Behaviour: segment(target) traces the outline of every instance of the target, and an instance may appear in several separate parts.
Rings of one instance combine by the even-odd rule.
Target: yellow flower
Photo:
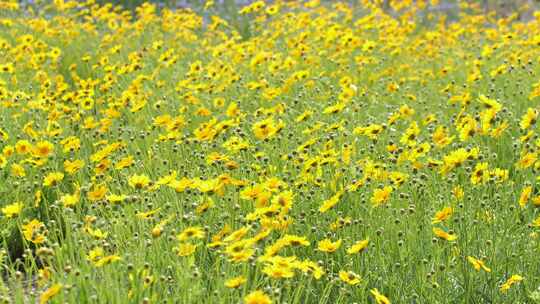
[[[471,176],[470,180],[473,185],[482,184],[488,181],[490,177],[488,169],[488,163],[484,162],[480,163],[477,163],[473,172]]]
[[[195,252],[197,245],[192,244],[188,243],[181,243],[174,249],[176,249],[178,256],[180,256],[184,257],[192,255]]]
[[[363,251],[367,248],[369,243],[369,239],[365,239],[357,242],[354,244],[348,249],[347,248],[347,253],[350,255],[358,253]]]
[[[341,270],[340,272],[339,270],[339,278],[344,282],[350,285],[356,285],[360,283],[361,281],[359,276],[355,273],[351,271],[345,271]]]
[[[233,102],[229,104],[226,111],[226,115],[230,117],[235,117],[239,115],[240,114],[240,110],[237,104]]]
[[[374,206],[378,206],[386,202],[389,198],[393,190],[391,186],[385,186],[384,188],[380,189],[375,189],[371,200]]]
[[[474,270],[480,271],[478,270],[482,269],[487,272],[491,272],[491,269],[486,266],[483,261],[482,261],[471,256],[468,256],[467,259],[473,266],[476,269]]]
[[[540,227],[540,216],[538,217],[532,222],[532,226],[535,227]]]
[[[242,276],[238,276],[230,279],[225,282],[225,286],[229,288],[237,288],[244,284],[247,280],[246,278]]]
[[[294,276],[294,272],[292,268],[287,265],[277,265],[273,264],[275,265],[268,265],[263,268],[262,272],[269,276],[269,277],[277,279],[286,278],[291,278]]]
[[[320,279],[324,273],[324,269],[315,262],[308,260],[304,260],[304,261],[297,263],[296,268],[304,272],[305,273],[311,273],[316,280]]]
[[[520,207],[525,207],[525,206],[529,200],[532,193],[532,186],[528,186],[524,187],[520,195],[519,202]]]
[[[40,244],[45,242],[45,237],[42,230],[45,228],[45,225],[36,219],[34,219],[28,223],[24,225],[22,225],[22,229],[23,235],[27,241],[29,241],[35,244]]]
[[[49,173],[45,178],[43,184],[43,186],[48,187],[52,187],[56,186],[59,182],[63,180],[64,176],[64,174],[60,172],[51,172],[53,173]]]
[[[498,112],[502,109],[502,105],[500,103],[493,99],[491,99],[482,94],[481,94],[478,99],[481,104],[483,104],[486,109],[495,110],[493,111]]]
[[[167,185],[172,188],[177,192],[182,192],[186,190],[187,188],[191,187],[194,183],[193,181],[187,178],[183,177],[182,179],[178,180],[173,180]]]
[[[270,117],[266,119],[255,123],[252,127],[252,129],[256,138],[260,139],[264,139],[269,138],[276,134],[278,130],[275,122],[272,117]]]
[[[15,149],[17,153],[23,155],[28,153],[31,152],[32,148],[32,146],[30,142],[26,140],[19,140],[15,145]]]
[[[236,263],[248,261],[250,257],[252,257],[255,252],[256,251],[252,248],[247,248],[242,250],[234,252],[230,252],[228,253],[229,257],[229,261]]]
[[[461,200],[464,196],[464,192],[462,187],[460,186],[456,186],[452,189],[452,193],[453,195],[457,200]]]
[[[391,303],[388,298],[379,292],[378,289],[374,288],[375,289],[371,289],[370,292],[375,298],[376,303],[379,304],[389,304]]]
[[[51,143],[47,141],[42,141],[37,143],[32,152],[35,157],[40,157],[44,158],[49,156],[54,150],[54,145]]]
[[[150,182],[150,178],[146,175],[132,175],[129,179],[129,185],[132,187],[136,189],[142,189],[148,186]]]
[[[450,234],[439,228],[433,228],[433,233],[438,237],[445,240],[449,241],[453,241],[457,239],[457,236],[453,235],[455,234]]]
[[[102,267],[104,266],[120,260],[121,260],[121,257],[116,255],[108,255],[110,256],[105,256],[96,261],[94,264],[97,267]]]
[[[4,131],[1,128],[0,130],[0,142],[6,142],[9,138],[9,137],[8,133]]]
[[[62,289],[62,285],[57,283],[58,284],[55,284],[50,287],[41,294],[39,303],[41,304],[45,304],[46,303],[52,298],[58,294],[61,290]]]
[[[506,293],[510,288],[511,286],[520,282],[523,280],[523,277],[519,275],[512,275],[506,282],[501,285],[500,290],[502,293]]]
[[[401,143],[410,147],[416,146],[417,143],[416,140],[420,132],[420,128],[418,126],[417,122],[413,121],[410,125],[406,130],[400,139],[400,143]]]
[[[342,241],[341,239],[334,242],[333,242],[329,239],[323,239],[325,240],[321,240],[318,244],[318,250],[325,252],[331,253],[336,251],[341,245]]]
[[[63,152],[66,153],[77,151],[80,149],[80,139],[76,137],[72,136],[71,136],[67,138],[60,141],[60,142],[63,146]]]
[[[24,205],[22,202],[18,202],[8,205],[1,209],[2,213],[8,218],[13,218],[19,215],[23,209]]]
[[[91,110],[94,106],[94,100],[92,98],[88,97],[87,97],[80,101],[80,106],[85,110]]]
[[[52,275],[50,267],[45,266],[45,267],[42,268],[38,270],[38,286],[41,286],[48,282]]]
[[[43,191],[39,190],[34,194],[34,207],[39,207],[39,206],[41,202],[43,197],[42,196],[42,192]]]
[[[24,177],[26,176],[26,172],[24,167],[18,164],[12,164],[11,169],[11,174],[16,177]]]
[[[450,137],[448,136],[448,132],[446,127],[442,126],[438,126],[435,130],[432,135],[432,140],[435,144],[436,146],[441,148],[446,146],[450,144],[453,140],[454,136]]]
[[[306,237],[294,235],[290,235],[286,234],[281,240],[284,244],[287,244],[293,246],[309,246],[310,244]]]
[[[525,154],[517,161],[516,166],[519,169],[525,169],[530,167],[536,162],[538,158],[538,154],[535,152],[531,153],[527,153]]]
[[[440,211],[436,212],[436,213],[432,220],[432,224],[434,224],[442,222],[446,220],[452,216],[453,212],[453,208],[449,207],[445,207]]]
[[[228,235],[224,240],[226,242],[233,242],[238,241],[241,239],[249,232],[250,228],[246,227],[241,227]]]
[[[126,168],[130,166],[134,163],[134,159],[132,156],[128,156],[123,158],[115,165],[115,169],[118,170],[120,170]]]
[[[107,202],[111,203],[112,204],[117,204],[125,201],[128,197],[125,195],[109,194],[111,195],[107,195],[106,198]]]
[[[7,161],[6,157],[5,157],[2,155],[0,155],[0,168],[4,168],[7,164],[8,161]]]
[[[137,218],[145,220],[150,218],[154,215],[158,213],[161,209],[162,208],[157,208],[152,210],[144,212],[139,212],[136,214]]]
[[[214,179],[204,180],[196,179],[193,184],[194,188],[195,188],[204,193],[211,192],[218,192],[222,189],[223,185],[219,179]]]
[[[87,196],[89,200],[93,202],[96,201],[100,200],[104,198],[108,190],[108,188],[103,184],[99,185],[97,185],[93,186],[93,189],[87,193]]]
[[[319,212],[324,213],[333,207],[338,203],[344,192],[343,191],[339,191],[329,199],[323,202],[323,203],[319,209]]]
[[[271,304],[272,302],[269,296],[267,295],[263,292],[259,290],[256,290],[244,297],[244,304]]]
[[[85,225],[84,231],[97,240],[101,239],[105,239],[108,235],[108,233],[106,232],[104,232],[100,229],[99,228],[95,229],[91,228],[88,224],[86,227]]]
[[[293,199],[294,196],[292,191],[284,191],[275,196],[272,200],[272,204],[279,205],[282,209],[287,211],[292,207]]]
[[[191,238],[196,238],[200,239],[204,238],[206,234],[203,228],[201,227],[195,226],[197,227],[189,227],[187,228],[176,237],[180,241],[185,241]]]
[[[4,155],[6,157],[10,157],[14,154],[15,150],[12,145],[8,145],[6,146],[2,149],[3,156]]]
[[[104,254],[104,250],[100,247],[96,247],[89,251],[89,252],[86,257],[87,260],[94,263],[98,261]]]
[[[324,115],[325,114],[336,114],[340,112],[346,107],[346,103],[341,102],[327,107],[323,110]]]
[[[84,166],[85,162],[81,160],[76,160],[72,161],[68,160],[65,160],[63,166],[64,164],[64,170],[69,174],[74,174],[77,172]]]
[[[539,116],[538,110],[530,108],[528,108],[526,113],[522,116],[520,123],[520,126],[522,130],[528,129],[529,128],[536,123],[537,118],[538,120],[538,114]]]

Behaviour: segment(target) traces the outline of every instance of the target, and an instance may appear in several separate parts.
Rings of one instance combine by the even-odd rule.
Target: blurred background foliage
[[[503,15],[508,15],[519,11],[525,6],[532,10],[536,9],[540,4],[540,0],[439,0],[437,4],[431,9],[446,11],[450,12],[458,7],[458,2],[476,3],[487,12],[494,11],[498,14]],[[96,0],[96,2],[101,4],[110,3],[121,6],[127,9],[133,10],[138,6],[146,2],[157,3],[160,7],[179,8],[190,8],[196,10],[202,10],[209,0]],[[213,8],[226,16],[234,11],[238,11],[240,7],[254,2],[256,0],[214,0]],[[373,0],[380,2],[382,6],[389,10],[391,0]],[[352,5],[359,5],[359,0],[346,0]],[[332,0],[321,0],[322,3],[330,4],[336,1]],[[276,1],[270,0],[266,0],[265,3],[271,3]]]
[[[159,9],[190,9],[202,16],[208,21],[211,16],[218,16],[228,22],[231,26],[237,30],[244,39],[248,39],[251,36],[249,15],[243,15],[239,14],[239,10],[244,6],[257,1],[255,0],[94,0],[99,4],[103,5],[109,3],[131,11],[136,15],[136,8],[141,5],[147,2],[156,4]],[[447,21],[457,20],[462,9],[459,3],[464,3],[473,4],[482,11],[496,18],[514,15],[513,20],[527,21],[533,18],[533,14],[540,6],[540,0],[421,0],[428,4],[427,8],[423,13],[421,24],[429,25],[430,21],[429,14],[440,14],[445,15]],[[392,1],[397,2],[406,0],[370,0],[373,2],[378,2],[382,9],[393,16],[401,14],[392,9]],[[339,2],[345,2],[357,9],[359,15],[362,15],[362,0],[343,0]],[[307,2],[307,0],[263,0],[267,3],[272,3],[280,1],[298,1]],[[326,5],[331,5],[337,2],[334,0],[320,0],[321,4]],[[29,0],[38,2],[43,0]],[[415,2],[420,0],[409,0]]]
[[[249,26],[249,16],[238,14],[239,10],[244,6],[257,1],[255,0],[96,0],[97,3],[102,4],[110,3],[117,5],[134,12],[136,8],[146,2],[155,3],[160,10],[164,8],[177,9],[191,9],[203,16],[208,17],[212,15],[216,15],[227,21],[231,25],[238,30],[244,38],[250,37]],[[515,13],[516,17],[514,20],[526,21],[533,18],[533,12],[540,7],[540,0],[421,0],[428,3],[427,13],[445,14],[449,22],[458,19],[461,9],[459,4],[462,3],[474,4],[487,14],[491,14],[495,17],[507,17]],[[400,2],[405,0],[370,0],[375,2],[379,2],[381,7],[389,14],[399,15],[399,13],[392,10],[391,2],[394,1]],[[361,0],[343,0],[339,2],[346,2],[350,5],[357,8],[360,13],[362,10]],[[320,0],[321,4],[326,5],[331,5],[337,1],[333,0]],[[265,0],[266,3],[273,3],[277,0]],[[300,1],[307,2],[307,0],[284,0],[287,1]],[[412,0],[411,1],[416,2],[419,0]]]
[[[378,3],[383,10],[390,15],[399,16],[404,11],[394,11],[393,4],[401,4],[405,1],[416,2],[421,1],[426,4],[426,9],[420,11],[419,22],[423,25],[428,26],[437,20],[429,15],[443,15],[447,23],[458,19],[463,9],[462,3],[471,4],[476,8],[475,13],[482,12],[495,18],[513,16],[512,20],[526,21],[534,18],[533,13],[540,8],[540,0],[339,0],[340,3],[346,2],[355,9],[356,15],[363,15],[362,1],[369,1]],[[258,0],[92,0],[99,5],[111,4],[129,11],[136,17],[136,8],[146,3],[155,4],[158,10],[166,9],[190,9],[202,16],[205,23],[210,20],[210,16],[218,16],[225,21],[246,40],[252,35],[250,28],[250,15],[238,13],[242,7]],[[41,5],[57,0],[24,0],[20,2],[26,5],[34,11],[40,11]],[[262,0],[267,4],[293,1],[308,2],[308,0]],[[326,6],[331,6],[338,2],[335,0],[315,0]]]

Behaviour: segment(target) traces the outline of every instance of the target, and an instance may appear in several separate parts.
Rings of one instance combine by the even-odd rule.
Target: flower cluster
[[[234,11],[234,19],[219,14],[219,1],[207,1],[202,9],[170,9],[145,2],[132,12],[100,1],[58,0],[32,3],[0,1],[0,267],[0,302],[33,298],[43,303],[75,303],[87,298],[94,303],[154,303],[164,299],[172,303],[445,303],[454,302],[525,303],[540,284],[540,138],[538,132],[540,89],[540,13],[527,6],[508,16],[483,11],[476,3],[458,2],[455,15],[443,13],[437,0],[343,1],[255,1]],[[27,292],[27,278],[37,282]]]

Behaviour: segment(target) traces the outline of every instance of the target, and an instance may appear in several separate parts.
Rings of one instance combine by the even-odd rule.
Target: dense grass
[[[455,21],[428,3],[396,1],[386,10],[371,2],[261,2],[222,13],[218,7],[172,10],[147,3],[131,11],[108,5],[77,2],[35,3],[26,8],[0,1],[0,228],[1,302],[104,303],[392,303],[539,303],[540,276],[539,243],[538,125],[540,14],[527,21],[485,12],[480,6],[461,4]]]

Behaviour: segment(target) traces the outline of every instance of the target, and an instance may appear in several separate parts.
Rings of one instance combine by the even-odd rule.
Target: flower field
[[[21,3],[0,0],[0,303],[411,303],[540,303],[540,139],[538,132],[540,93],[540,12],[526,6],[508,15],[485,11],[475,4],[457,2],[455,17],[437,9],[440,1],[258,1],[235,9],[230,18],[218,13],[219,4],[209,0],[201,9],[171,9],[146,2],[133,11],[92,1],[52,1]]]

